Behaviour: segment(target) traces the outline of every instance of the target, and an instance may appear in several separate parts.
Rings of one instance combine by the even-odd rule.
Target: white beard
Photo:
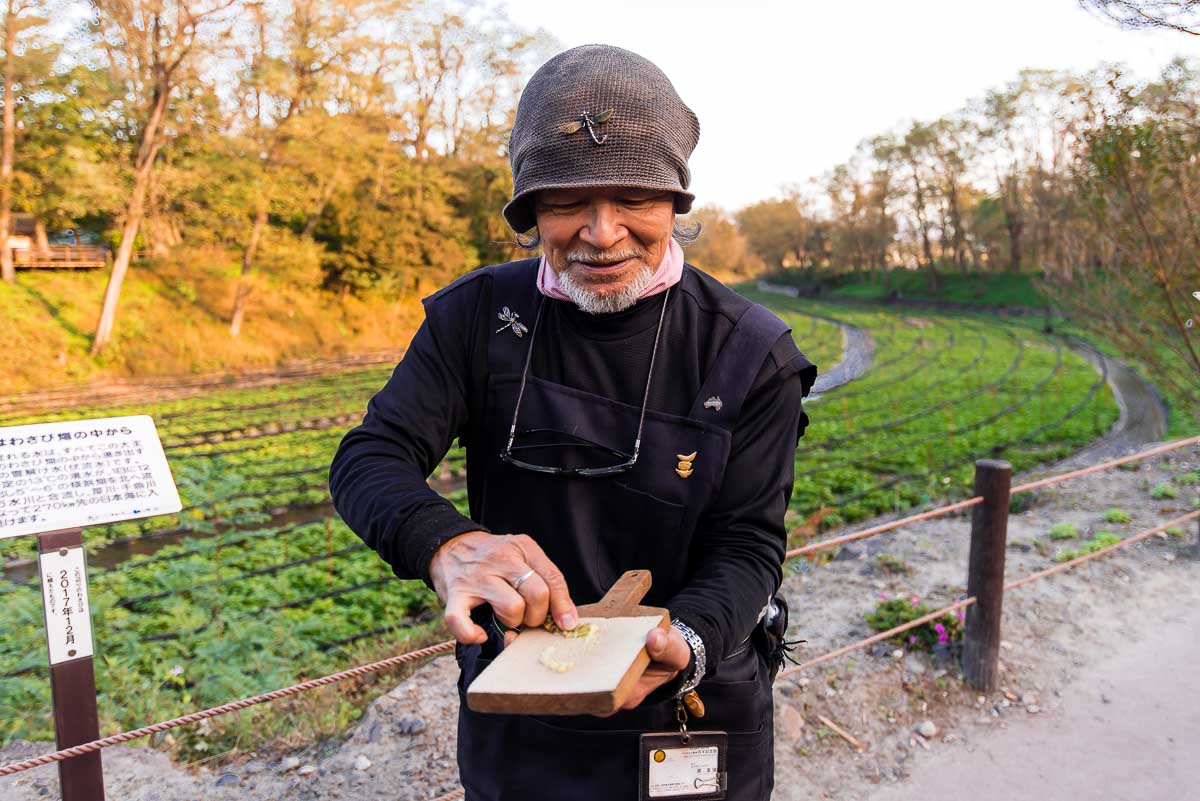
[[[620,291],[600,294],[594,291],[576,280],[577,272],[588,268],[572,266],[558,273],[558,283],[574,304],[585,312],[592,314],[602,314],[622,311],[634,305],[653,277],[654,271],[648,266],[643,266]]]

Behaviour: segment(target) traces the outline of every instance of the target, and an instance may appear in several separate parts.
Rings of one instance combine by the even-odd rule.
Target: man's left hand
[[[692,654],[690,646],[677,629],[672,626],[667,629],[655,628],[648,633],[645,646],[651,660],[627,701],[620,709],[632,709],[640,705],[647,695],[674,678],[690,664]],[[512,643],[517,637],[517,631],[507,631],[504,636],[506,646]],[[598,715],[600,717],[607,717],[616,712]]]
[[[678,630],[672,627],[666,629],[656,628],[648,633],[645,646],[651,661],[626,702],[621,708],[625,710],[636,708],[653,691],[674,678],[689,665],[692,656],[690,647]]]

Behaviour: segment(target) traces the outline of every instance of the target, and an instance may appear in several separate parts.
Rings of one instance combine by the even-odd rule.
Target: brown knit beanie
[[[512,198],[502,211],[512,230],[522,234],[536,225],[530,198],[538,189],[590,186],[631,186],[674,191],[676,213],[688,213],[695,196],[686,190],[691,180],[687,162],[699,139],[699,122],[692,110],[681,100],[667,76],[650,61],[630,51],[609,45],[589,44],[567,50],[551,58],[535,72],[521,95],[509,144],[514,185]]]

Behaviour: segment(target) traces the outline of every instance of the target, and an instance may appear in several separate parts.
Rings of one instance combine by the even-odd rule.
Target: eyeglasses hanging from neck
[[[518,432],[518,421],[521,404],[524,397],[536,338],[545,304],[545,297],[540,298],[531,333],[507,444],[499,457],[505,462],[519,468],[546,474],[585,477],[602,477],[626,472],[636,464],[639,455],[649,394],[669,296],[671,289],[667,288],[664,292],[647,375],[636,435],[631,453],[588,441],[580,437],[544,428],[530,428]],[[611,465],[591,467],[568,467],[531,463],[515,456],[514,452],[548,449],[571,449],[599,451],[622,461]],[[528,438],[566,437],[566,441],[554,441],[550,439],[534,444],[513,445],[519,433]]]

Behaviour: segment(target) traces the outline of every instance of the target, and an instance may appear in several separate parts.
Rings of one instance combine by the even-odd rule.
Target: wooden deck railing
[[[102,246],[88,245],[51,246],[45,249],[13,250],[14,267],[23,268],[91,268],[104,267],[107,263],[107,250]]]

